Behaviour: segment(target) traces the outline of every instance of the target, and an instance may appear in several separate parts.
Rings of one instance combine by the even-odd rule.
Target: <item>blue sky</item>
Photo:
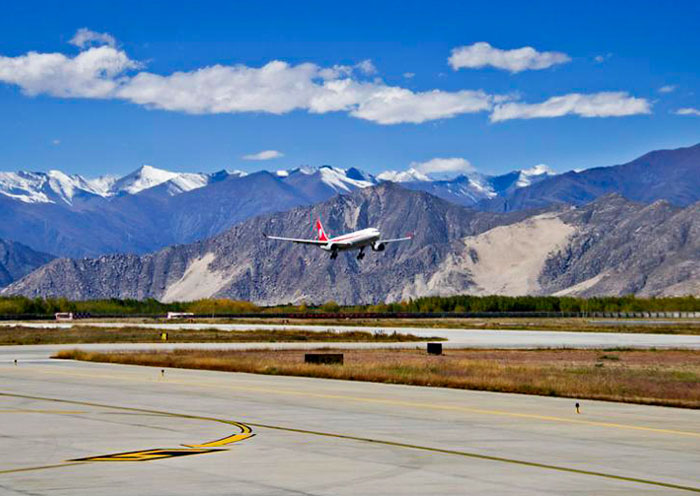
[[[303,164],[354,166],[376,173],[388,169],[402,170],[435,158],[461,158],[483,172],[493,174],[544,163],[559,171],[625,162],[649,150],[692,145],[700,141],[700,29],[700,2],[644,2],[480,2],[92,2],[27,2],[4,5],[0,23],[0,171],[60,169],[91,176],[126,173],[145,163],[176,171],[248,170],[288,168]],[[242,158],[266,150],[278,151],[281,156],[260,162]],[[85,76],[75,56],[90,57],[93,72]],[[524,47],[535,49],[527,55],[511,52]],[[84,27],[83,39],[74,37]]]

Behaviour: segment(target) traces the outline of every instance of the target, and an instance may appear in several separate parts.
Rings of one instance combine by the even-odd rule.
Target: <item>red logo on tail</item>
[[[320,219],[317,219],[315,225],[315,229],[317,233],[318,240],[323,241],[328,241],[329,239],[321,223]]]

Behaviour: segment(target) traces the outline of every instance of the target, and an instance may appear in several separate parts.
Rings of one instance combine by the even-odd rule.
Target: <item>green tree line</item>
[[[481,296],[461,295],[450,297],[426,297],[400,303],[370,306],[373,311],[395,313],[403,312],[416,313],[441,313],[445,312],[458,313],[481,312],[577,312],[581,313],[596,312],[641,312],[700,311],[700,299],[693,296],[654,298],[639,298],[634,296],[581,298],[546,296]]]
[[[113,299],[82,301],[73,301],[62,298],[29,298],[18,296],[0,298],[0,315],[52,315],[57,312],[87,313],[93,315],[162,315],[168,312],[188,312],[207,315],[227,314],[282,313],[476,313],[489,312],[576,312],[580,313],[597,312],[700,312],[700,299],[693,296],[654,298],[638,298],[634,296],[581,298],[545,296],[479,296],[462,295],[449,297],[428,297],[388,304],[342,306],[332,301],[319,305],[304,304],[261,307],[249,302],[226,299],[206,299],[188,302],[162,303],[154,299],[137,300],[133,299]]]

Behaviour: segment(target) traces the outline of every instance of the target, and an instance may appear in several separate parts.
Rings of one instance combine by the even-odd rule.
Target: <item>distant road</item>
[[[700,336],[694,335],[651,334],[641,333],[606,333],[526,330],[440,329],[428,328],[378,327],[321,325],[232,324],[203,324],[185,323],[139,324],[117,322],[119,323],[99,323],[83,324],[98,327],[142,327],[166,330],[171,329],[187,329],[191,330],[212,329],[227,331],[266,330],[302,330],[315,332],[332,331],[338,332],[359,331],[390,334],[394,332],[411,334],[422,337],[446,338],[445,348],[498,348],[519,349],[542,348],[570,348],[585,349],[608,348],[634,348],[638,349],[655,348],[671,348],[700,350]],[[422,345],[414,343],[360,343],[349,347],[398,348],[414,348]],[[28,327],[65,329],[78,324],[68,323],[35,323],[21,324]],[[327,343],[323,346],[341,347],[339,343]],[[307,347],[302,343],[296,345],[300,348]],[[225,345],[229,347],[240,349],[240,346]],[[260,348],[260,344],[252,344],[253,347]],[[1,323],[1,327],[13,324]],[[250,343],[242,346],[250,348]]]

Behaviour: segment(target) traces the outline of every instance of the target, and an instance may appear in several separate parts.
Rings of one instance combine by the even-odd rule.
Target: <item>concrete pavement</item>
[[[581,414],[575,414],[574,400],[529,396],[316,379],[167,369],[162,376],[158,368],[46,360],[48,349],[28,351],[15,366],[11,359],[20,351],[0,347],[0,494],[64,495],[159,494],[177,495],[282,494],[568,494],[678,494],[700,490],[700,412],[688,410],[583,400]],[[242,426],[249,426],[255,436],[247,438]],[[68,461],[96,457],[105,461]]]

